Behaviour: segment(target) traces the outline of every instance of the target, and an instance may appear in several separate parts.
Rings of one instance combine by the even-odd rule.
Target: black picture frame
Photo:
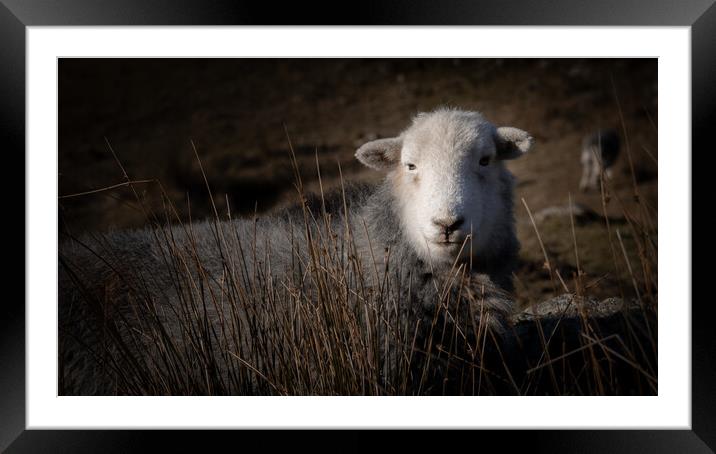
[[[481,1],[457,0],[434,2],[428,0],[392,1],[367,0],[348,4],[286,3],[185,0],[0,0],[0,126],[6,174],[18,175],[21,180],[11,183],[4,178],[9,213],[23,213],[22,234],[26,242],[25,207],[25,34],[27,26],[112,25],[426,25],[453,26],[460,25],[691,26],[692,104],[692,149],[707,152],[713,148],[711,119],[716,108],[716,9],[713,0],[691,0],[678,2],[671,0],[558,0],[554,1],[500,0]],[[210,448],[224,443],[250,450],[265,449],[288,439],[296,446],[315,438],[315,434],[291,432],[291,437],[228,431],[172,432],[100,430],[25,430],[25,298],[24,285],[19,297],[4,297],[0,310],[0,452],[125,452],[152,448],[151,442],[160,441],[164,451],[179,445],[184,451],[192,446]],[[714,452],[716,445],[716,339],[713,321],[713,308],[709,297],[692,298],[692,430],[519,431],[509,434],[502,431],[461,432],[460,441],[470,441],[478,446],[499,446],[499,450],[521,448],[536,452]],[[457,438],[414,433],[403,438],[403,449],[425,448],[430,440],[442,447],[455,445]],[[333,431],[330,438],[352,449],[371,449],[373,445],[362,432]],[[699,171],[708,171],[692,165],[692,192],[710,198],[713,191],[703,193],[693,189]],[[25,273],[25,258],[22,267],[14,263],[15,273]],[[20,282],[7,275],[7,282]]]

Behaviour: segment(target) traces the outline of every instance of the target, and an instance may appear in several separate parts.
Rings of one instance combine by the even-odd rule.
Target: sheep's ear
[[[502,160],[506,160],[518,158],[529,151],[533,147],[534,141],[530,134],[520,129],[512,127],[498,127],[495,132],[496,154],[497,159]]]
[[[400,161],[400,152],[402,148],[402,137],[390,138],[374,140],[363,145],[356,151],[356,156],[359,161],[368,167],[378,170],[385,170],[391,168]]]

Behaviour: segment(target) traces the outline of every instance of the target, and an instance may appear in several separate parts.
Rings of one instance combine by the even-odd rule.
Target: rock
[[[513,316],[513,322],[517,323],[534,320],[539,318],[562,317],[571,318],[580,316],[581,310],[587,318],[602,318],[614,315],[627,308],[638,309],[638,305],[634,303],[625,305],[624,301],[620,298],[612,297],[600,301],[592,297],[587,297],[570,294],[563,294],[534,305],[529,307]]]
[[[520,391],[535,394],[569,394],[598,393],[629,395],[636,394],[657,394],[657,348],[656,339],[657,317],[656,308],[643,308],[635,301],[628,301],[614,297],[601,300],[569,294],[563,294],[534,305],[513,315],[511,319],[511,332],[504,334],[503,354],[506,366],[516,383],[530,385]],[[555,389],[555,377],[563,377],[559,387]],[[594,373],[603,374],[595,378]]]

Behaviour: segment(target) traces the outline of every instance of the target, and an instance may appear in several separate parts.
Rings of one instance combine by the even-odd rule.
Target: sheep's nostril
[[[449,227],[448,225],[448,230],[453,231],[457,230],[460,227],[464,224],[464,218],[460,217],[461,218],[457,218]]]
[[[453,232],[459,228],[464,222],[464,217],[452,217],[450,218],[433,218],[432,221],[435,225],[441,229],[446,236],[448,236]]]

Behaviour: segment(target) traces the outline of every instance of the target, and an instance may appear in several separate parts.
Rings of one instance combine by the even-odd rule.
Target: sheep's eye
[[[414,164],[410,163],[409,163],[407,164],[406,165],[408,170],[412,170],[411,171],[416,169],[416,166]]]
[[[480,159],[479,164],[482,166],[487,166],[490,162],[490,158],[488,157],[484,157]]]

